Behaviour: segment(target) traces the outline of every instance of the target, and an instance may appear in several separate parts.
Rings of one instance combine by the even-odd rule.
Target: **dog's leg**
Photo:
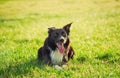
[[[38,51],[38,60],[42,60],[42,46]]]
[[[74,56],[74,51],[72,47],[70,45],[70,48],[68,54],[68,61],[71,57],[72,60]]]
[[[67,47],[66,52],[64,56],[63,61],[65,63],[67,63],[69,59],[73,59],[74,55],[74,51],[72,47],[70,46],[68,46],[68,49]]]
[[[47,65],[49,65],[51,62],[50,54],[50,50],[46,48],[44,48],[43,51],[44,52],[43,55],[43,63]]]
[[[47,65],[49,65],[51,60],[50,59],[50,58],[47,54],[46,56],[45,54],[43,63]]]

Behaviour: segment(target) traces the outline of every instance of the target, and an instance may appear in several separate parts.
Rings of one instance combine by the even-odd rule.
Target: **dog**
[[[46,38],[43,46],[39,48],[38,53],[38,60],[41,60],[44,64],[53,65],[59,65],[59,66],[64,64],[68,64],[66,63],[71,59],[73,59],[74,55],[74,51],[71,45],[70,44],[70,40],[69,36],[70,32],[70,28],[72,23],[70,23],[66,25],[62,28],[56,28],[54,27],[48,28],[48,37]]]

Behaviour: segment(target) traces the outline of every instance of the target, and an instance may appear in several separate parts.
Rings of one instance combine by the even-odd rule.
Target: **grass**
[[[70,0],[63,0],[59,1],[53,0],[52,1],[46,0],[40,0],[42,1],[36,0],[1,0],[0,3],[0,78],[19,78],[23,77],[27,78],[32,77],[37,78],[41,77],[46,78],[119,78],[120,76],[120,0],[74,0],[76,1]],[[68,67],[63,70],[58,70],[53,68],[49,66],[44,66],[37,62],[36,61],[38,48],[43,45],[44,40],[47,36],[47,31],[49,27],[53,26],[57,27],[61,27],[70,22],[73,22],[73,26],[72,24],[70,39],[71,37],[71,43],[75,50],[75,55],[74,59],[69,61],[69,67]]]

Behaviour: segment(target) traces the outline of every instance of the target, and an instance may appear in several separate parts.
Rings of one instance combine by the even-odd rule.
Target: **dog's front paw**
[[[64,69],[68,69],[68,64],[63,64],[62,67]]]
[[[59,70],[60,70],[64,69],[62,67],[58,65],[54,65],[53,67]]]

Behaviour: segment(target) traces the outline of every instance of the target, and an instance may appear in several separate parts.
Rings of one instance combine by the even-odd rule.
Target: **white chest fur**
[[[63,54],[60,53],[58,49],[54,50],[56,51],[50,50],[51,51],[50,54],[52,64],[60,64],[62,62],[63,58]]]

